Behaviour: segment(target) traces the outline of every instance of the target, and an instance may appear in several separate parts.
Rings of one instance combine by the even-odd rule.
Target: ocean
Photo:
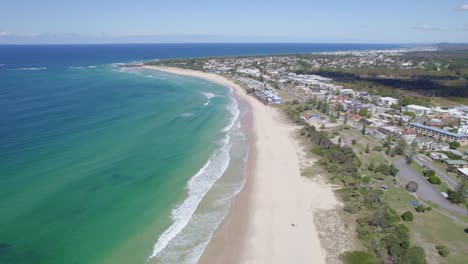
[[[122,63],[157,59],[218,56],[281,54],[332,51],[400,48],[398,45],[342,44],[129,44],[125,45],[0,45],[0,263],[196,263],[217,227],[228,212],[230,200],[241,190],[245,177],[243,170],[249,147],[240,120],[247,110],[235,101],[229,88],[191,77],[179,76],[146,69],[121,67]]]

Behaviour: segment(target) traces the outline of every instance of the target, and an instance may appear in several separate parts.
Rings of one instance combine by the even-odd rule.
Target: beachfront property
[[[239,73],[247,75],[251,75],[257,77],[261,76],[260,75],[260,73],[259,69],[253,68],[240,68],[235,71],[238,73]]]
[[[432,112],[431,108],[426,107],[417,105],[409,105],[402,107],[402,111],[405,112],[411,112],[417,115],[422,115],[431,114]]]
[[[444,160],[444,166],[447,168],[455,168],[459,169],[468,168],[468,162],[467,162],[463,160]]]
[[[283,100],[277,95],[271,91],[267,90],[256,90],[255,93],[256,97],[260,99],[262,101],[267,104],[271,103],[275,104],[279,104],[283,103]]]
[[[423,125],[419,123],[410,123],[409,125],[408,123],[408,128],[416,131],[418,135],[427,136],[440,141],[447,142],[457,142],[461,144],[462,145],[468,145],[468,135],[459,134],[447,131],[439,128]]]
[[[399,104],[399,99],[394,98],[390,97],[379,97],[378,100],[378,105],[384,107],[390,107],[390,106]]]

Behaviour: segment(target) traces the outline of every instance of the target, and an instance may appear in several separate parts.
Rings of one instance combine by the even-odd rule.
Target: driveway
[[[431,184],[421,175],[419,175],[416,171],[406,164],[406,160],[402,159],[394,163],[399,171],[397,175],[400,179],[404,180],[405,184],[410,181],[415,181],[418,185],[418,190],[416,193],[419,198],[423,200],[429,201],[442,207],[453,212],[464,215],[468,215],[468,210],[466,209],[451,203],[441,195],[440,191],[438,190]]]

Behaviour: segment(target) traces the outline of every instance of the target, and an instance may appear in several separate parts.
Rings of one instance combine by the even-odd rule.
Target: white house
[[[388,107],[392,106],[390,105],[395,105],[399,103],[399,99],[394,98],[390,97],[380,97],[378,100],[378,102],[379,106]]]
[[[458,130],[458,134],[468,134],[468,125],[466,124],[462,126],[460,126],[460,128]]]
[[[415,105],[407,105],[408,106],[404,107],[404,110],[402,111],[407,112],[411,112],[417,115],[422,115],[431,114],[432,112],[433,111],[429,108],[423,106]]]
[[[342,89],[339,91],[341,95],[348,95],[353,94],[353,89]]]

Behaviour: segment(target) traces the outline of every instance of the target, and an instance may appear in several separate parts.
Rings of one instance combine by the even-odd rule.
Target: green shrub
[[[468,234],[468,228],[466,228],[465,227],[464,232]]]
[[[354,138],[352,141],[352,145],[355,145],[357,142]]]
[[[442,181],[441,180],[439,177],[435,176],[429,176],[428,180],[431,184],[440,185]]]
[[[439,255],[444,256],[442,257],[447,257],[450,253],[448,249],[448,248],[443,245],[439,245],[437,246],[436,247],[437,251],[438,250]]]
[[[418,264],[423,264],[427,263],[427,262],[425,258],[425,254],[424,249],[420,248],[422,247],[412,246],[414,247],[409,248],[405,254],[399,259],[398,263]]]
[[[408,211],[407,211],[401,215],[401,218],[405,221],[413,221],[413,219],[414,217],[412,213]]]
[[[349,203],[344,206],[343,210],[349,213],[353,214],[357,213],[361,209],[359,205],[357,204],[349,204]]]
[[[420,213],[424,213],[426,209],[424,205],[421,204],[419,205],[415,208],[416,211]]]
[[[373,146],[373,151],[382,151],[383,149],[383,147],[381,146],[375,146],[374,148]]]
[[[426,207],[426,211],[431,211],[432,209],[432,207],[428,206],[430,207]]]
[[[352,251],[350,252],[345,252],[341,257],[344,263],[349,264],[372,264],[376,263],[376,261],[373,255],[369,253],[361,251]]]

